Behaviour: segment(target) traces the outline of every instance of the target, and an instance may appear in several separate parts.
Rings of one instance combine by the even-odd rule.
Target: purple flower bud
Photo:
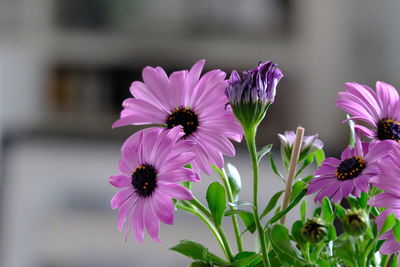
[[[264,104],[269,104],[274,102],[276,91],[276,87],[278,83],[283,76],[282,72],[278,69],[276,64],[270,61],[268,61],[260,64],[255,68],[248,71],[244,71],[241,79],[238,73],[234,70],[230,77],[228,86],[225,91],[231,105],[234,105],[242,103],[251,103],[260,102]]]

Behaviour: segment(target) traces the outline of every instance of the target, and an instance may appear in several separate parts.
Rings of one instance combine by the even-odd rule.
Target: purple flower
[[[236,70],[233,71],[230,77],[228,86],[225,92],[229,100],[229,103],[234,106],[240,103],[248,103],[261,102],[265,104],[268,103],[273,103],[276,95],[276,87],[278,83],[283,76],[282,72],[277,68],[277,64],[270,61],[268,61],[261,64],[255,68],[248,71],[243,71],[242,80]]]
[[[342,198],[347,197],[351,194],[358,197],[360,196],[361,192],[369,192],[369,179],[379,174],[378,160],[384,157],[392,149],[392,144],[390,141],[380,142],[363,143],[357,138],[356,146],[353,148],[348,147],[342,152],[340,160],[335,158],[328,158],[323,161],[322,164],[315,173],[316,177],[312,179],[308,189],[308,194],[309,194],[319,191],[315,198],[315,201],[321,201],[325,196],[331,198],[333,202],[339,202]]]
[[[299,158],[299,162],[303,161],[307,156],[318,150],[323,148],[323,142],[318,139],[318,134],[308,136],[304,136],[303,139]],[[289,163],[290,159],[296,135],[295,135],[294,131],[285,131],[283,135],[281,134],[277,134],[281,142],[281,152],[282,158],[286,166],[286,168]]]
[[[390,151],[385,159],[379,161],[378,166],[380,170],[380,174],[372,178],[370,181],[373,185],[384,191],[384,192],[376,195],[369,200],[368,204],[377,207],[388,208],[375,219],[379,229],[381,228],[387,216],[394,214],[400,220],[400,185],[399,181],[400,173],[400,150],[396,148]],[[380,251],[383,254],[392,254],[400,251],[400,244],[394,237],[392,230],[390,230],[382,235],[379,239],[387,241],[381,246]]]
[[[111,200],[112,209],[119,209],[118,229],[125,232],[125,239],[131,230],[137,241],[142,243],[144,236],[144,229],[146,229],[150,237],[157,242],[161,242],[159,235],[160,221],[169,224],[173,224],[174,216],[174,204],[172,199],[188,200],[193,198],[191,192],[178,183],[185,181],[199,181],[199,175],[193,170],[183,167],[195,157],[194,153],[188,152],[195,143],[189,140],[178,141],[184,134],[179,127],[174,127],[171,131],[166,131],[161,128],[150,128],[140,131],[129,138],[129,142],[124,144],[122,151],[122,158],[119,163],[119,174],[110,177],[109,182],[114,186],[121,189]]]
[[[185,134],[181,139],[194,141],[195,145],[191,149],[196,155],[191,164],[197,170],[201,170],[208,174],[211,174],[211,163],[222,169],[224,164],[223,155],[234,156],[236,151],[229,139],[240,142],[243,131],[233,115],[231,107],[225,107],[227,99],[224,93],[227,83],[225,79],[226,74],[219,70],[213,70],[200,77],[205,61],[201,60],[192,67],[190,71],[184,70],[172,73],[169,77],[161,67],[145,67],[142,74],[144,83],[137,81],[133,82],[130,89],[133,98],[129,98],[124,101],[120,119],[115,122],[113,128],[128,125],[137,125],[156,124],[171,129],[177,125],[181,125]]]
[[[376,86],[376,92],[367,86],[355,83],[345,83],[346,92],[340,92],[336,105],[348,113],[352,115],[351,120],[367,123],[371,127],[369,128],[359,124],[355,125],[356,130],[371,139],[384,140],[394,140],[400,143],[400,106],[399,95],[396,89],[392,85],[377,81]]]
[[[393,234],[393,230],[390,230],[385,233],[382,234],[379,238],[379,240],[385,240],[385,241],[379,250],[381,254],[385,254],[388,255],[393,254],[400,251],[400,244],[396,239]],[[400,219],[400,209],[395,209],[389,208],[385,210],[375,219],[375,221],[379,230],[381,229],[386,219],[390,214],[394,214],[397,219]],[[400,259],[398,259],[398,263],[400,266]]]

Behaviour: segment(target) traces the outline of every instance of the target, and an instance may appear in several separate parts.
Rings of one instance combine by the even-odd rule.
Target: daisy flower
[[[351,120],[368,124],[370,128],[358,124],[354,125],[356,129],[368,138],[380,140],[394,140],[400,143],[400,106],[399,95],[396,89],[392,85],[377,81],[376,86],[376,92],[367,86],[355,83],[346,83],[345,86],[346,92],[340,92],[336,105],[348,113],[352,115]]]
[[[168,77],[164,70],[160,67],[145,67],[142,73],[143,82],[136,81],[131,84],[130,91],[133,97],[124,101],[120,118],[112,126],[117,127],[128,125],[136,125],[157,124],[169,129],[181,124],[185,133],[182,139],[196,142],[191,151],[197,155],[191,162],[193,168],[211,174],[211,163],[221,168],[224,164],[223,155],[234,156],[236,151],[229,139],[240,142],[242,137],[242,128],[236,120],[230,107],[225,105],[228,101],[225,91],[227,84],[225,71],[213,70],[200,77],[205,61],[200,59],[189,71],[185,70],[174,72]]]
[[[400,185],[398,181],[400,174],[400,150],[394,148],[388,157],[378,163],[380,171],[379,175],[371,179],[371,184],[385,191],[375,196],[369,200],[369,205],[377,207],[383,207],[388,208],[376,218],[376,222],[379,228],[381,228],[387,216],[393,213],[400,220]],[[381,235],[380,240],[386,240],[380,249],[381,254],[392,254],[400,251],[400,243],[396,241],[391,230]]]
[[[315,201],[321,201],[325,196],[331,198],[333,202],[338,202],[343,198],[347,197],[351,194],[358,197],[360,196],[361,192],[368,192],[369,188],[369,179],[379,174],[378,160],[384,157],[392,147],[391,141],[379,142],[374,141],[370,143],[362,142],[357,138],[356,146],[353,148],[348,147],[341,153],[341,159],[337,159],[332,157],[325,159],[315,173],[315,178],[310,181],[307,194],[310,194],[319,191],[315,198]]]
[[[121,189],[111,200],[112,209],[119,209],[119,216],[117,226],[120,231],[125,233],[125,239],[131,229],[138,243],[144,240],[144,229],[146,229],[150,237],[157,242],[161,242],[159,235],[160,221],[169,224],[173,224],[174,216],[174,204],[172,199],[187,200],[193,199],[191,192],[178,183],[185,181],[199,181],[199,175],[193,170],[183,167],[195,157],[194,153],[188,152],[194,144],[191,140],[178,141],[184,134],[179,127],[175,127],[170,131],[164,131],[160,128],[148,128],[133,135],[130,139],[130,143],[122,148],[122,158],[119,163],[119,174],[110,177],[109,182],[114,186]]]

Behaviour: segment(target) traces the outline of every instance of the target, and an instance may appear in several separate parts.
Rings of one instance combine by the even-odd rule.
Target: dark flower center
[[[174,109],[171,114],[167,117],[166,121],[167,125],[167,128],[170,129],[176,126],[180,125],[182,126],[185,133],[185,137],[193,133],[197,128],[199,124],[198,120],[198,116],[191,110],[188,108],[179,107],[179,108]]]
[[[139,196],[143,197],[147,197],[151,195],[154,191],[157,186],[157,178],[156,180],[157,174],[156,169],[152,166],[148,164],[142,164],[132,172],[132,178],[131,182],[135,191]]]
[[[377,137],[381,140],[385,140],[389,139],[390,140],[394,140],[398,142],[400,142],[400,122],[395,121],[390,119],[382,119],[378,124]]]
[[[365,161],[359,156],[356,156],[343,160],[337,168],[336,173],[336,177],[340,180],[345,180],[352,179],[358,176],[366,166]]]

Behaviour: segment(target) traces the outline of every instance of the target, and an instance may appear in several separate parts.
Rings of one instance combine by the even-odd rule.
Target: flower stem
[[[265,237],[264,231],[260,221],[258,210],[258,164],[256,147],[255,140],[257,126],[253,126],[251,127],[244,127],[244,133],[252,163],[253,175],[253,211],[255,222],[259,237],[264,266],[267,267],[269,264],[269,260],[267,254],[266,246]]]
[[[296,131],[296,137],[291,156],[288,173],[288,177],[286,181],[286,186],[283,203],[282,208],[281,210],[285,210],[288,206],[290,198],[293,180],[295,176],[296,170],[297,165],[301,149],[302,140],[304,135],[304,128],[300,127],[298,127]],[[286,216],[283,216],[280,221],[281,224],[285,224],[285,222]]]
[[[234,200],[232,190],[229,183],[228,178],[226,174],[224,169],[220,169],[214,165],[213,164],[213,168],[218,174],[221,178],[224,184],[227,191],[228,201],[230,202],[234,202]],[[232,222],[235,235],[238,249],[239,253],[243,251],[243,246],[237,219],[237,215],[232,215]],[[235,210],[235,208],[231,206],[230,205],[230,210]]]
[[[233,257],[231,253],[230,254],[225,246],[225,243],[223,239],[220,235],[219,230],[215,227],[214,226],[210,220],[202,214],[195,208],[190,207],[189,205],[184,205],[178,204],[177,203],[176,208],[183,210],[196,216],[202,221],[205,223],[205,224],[211,231],[217,240],[227,259],[231,262]],[[226,240],[226,235],[225,238]]]

